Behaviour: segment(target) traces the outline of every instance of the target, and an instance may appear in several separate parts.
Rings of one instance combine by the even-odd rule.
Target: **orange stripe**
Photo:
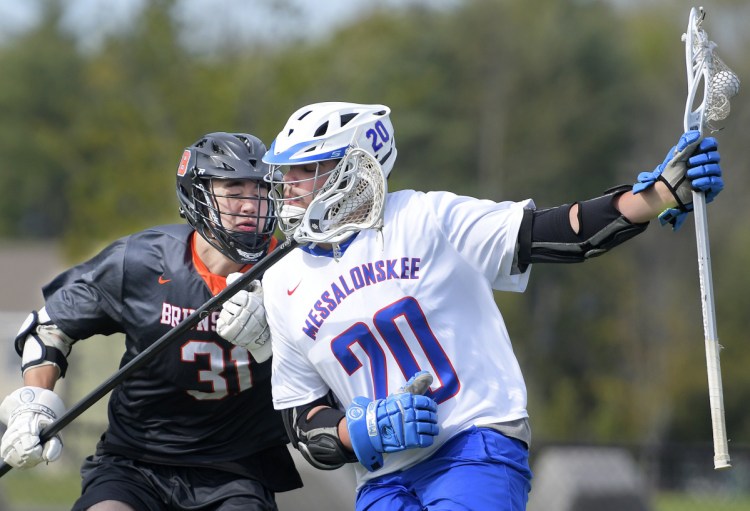
[[[193,263],[198,273],[206,283],[213,296],[216,295],[227,287],[226,276],[219,275],[211,272],[200,258],[195,249],[195,237],[199,235],[197,232],[194,232],[190,242]],[[269,248],[269,252],[275,249],[278,244],[277,238],[272,238]],[[250,269],[254,265],[248,264],[238,270],[243,273]]]

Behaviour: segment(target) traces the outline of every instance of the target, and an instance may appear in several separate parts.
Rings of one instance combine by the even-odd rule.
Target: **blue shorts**
[[[358,492],[356,503],[356,511],[436,511],[440,510],[451,511],[522,511],[526,509],[532,476],[528,461],[528,449],[524,442],[504,436],[493,429],[472,427],[451,439],[429,458],[411,468],[368,481]]]

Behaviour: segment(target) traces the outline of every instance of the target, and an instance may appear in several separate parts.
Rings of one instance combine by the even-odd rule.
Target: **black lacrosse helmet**
[[[203,238],[228,258],[240,264],[255,263],[266,255],[276,226],[276,217],[272,200],[267,198],[256,198],[267,203],[266,216],[261,216],[261,205],[257,206],[255,218],[258,231],[254,233],[231,231],[223,226],[220,212],[212,184],[213,179],[246,179],[256,181],[268,188],[268,183],[263,179],[269,173],[269,166],[260,160],[266,151],[265,145],[254,135],[238,133],[214,132],[205,135],[184,150],[177,172],[177,195],[180,206],[180,213]]]

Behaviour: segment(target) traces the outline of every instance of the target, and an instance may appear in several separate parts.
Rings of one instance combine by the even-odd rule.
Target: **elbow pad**
[[[39,312],[33,311],[26,319],[22,325],[15,339],[15,350],[22,358],[22,373],[30,368],[47,365],[53,365],[59,369],[61,379],[65,376],[68,366],[67,357],[71,351],[74,340],[65,334],[60,328],[53,324],[44,307]]]
[[[281,411],[285,428],[293,446],[299,450],[302,455],[310,464],[319,469],[326,470],[333,470],[339,468],[345,464],[358,461],[355,454],[343,445],[338,434],[338,424],[345,415],[343,411],[335,408],[325,408],[319,411],[308,421],[307,416],[310,410],[318,405],[331,406],[331,403],[326,397],[304,406],[287,409]]]
[[[617,188],[606,195],[578,203],[579,232],[575,233],[570,225],[569,212],[572,205],[566,205],[543,210],[526,210],[519,234],[518,262],[523,271],[530,263],[577,263],[604,253],[646,230],[648,223],[632,224],[614,207],[614,199],[631,188],[627,186]]]

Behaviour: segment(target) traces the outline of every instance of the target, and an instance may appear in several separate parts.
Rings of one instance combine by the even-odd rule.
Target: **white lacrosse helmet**
[[[386,180],[393,166],[397,154],[392,123],[389,118],[390,108],[377,104],[360,104],[340,102],[325,102],[306,106],[293,113],[262,159],[270,165],[272,170],[267,179],[273,187],[269,195],[276,201],[280,227],[288,237],[291,233],[298,241],[305,242],[338,244],[360,230],[380,227],[382,223],[382,211],[386,190]],[[291,200],[299,201],[300,197],[284,198],[283,185],[293,183],[288,179],[279,182],[278,177],[288,173],[288,166],[316,163],[330,160],[339,160],[338,165],[325,176],[316,171],[312,178],[317,183],[326,182],[309,192],[313,197],[307,209],[287,203]]]
[[[294,165],[343,158],[351,147],[361,148],[371,154],[379,162],[386,178],[390,173],[397,155],[392,124],[389,117],[391,108],[377,104],[362,104],[339,102],[323,102],[309,105],[297,110],[289,119],[263,158],[264,162],[274,165]]]

